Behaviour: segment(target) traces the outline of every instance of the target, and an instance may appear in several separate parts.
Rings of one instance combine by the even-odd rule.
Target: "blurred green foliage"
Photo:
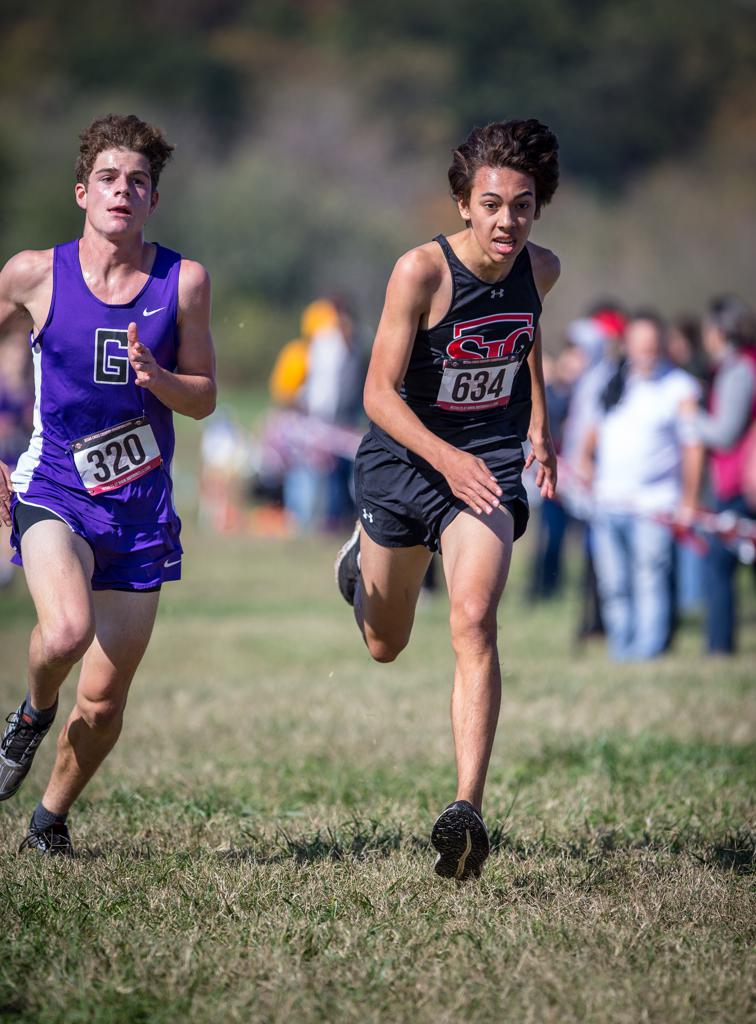
[[[660,301],[653,284],[670,263],[656,262],[638,230],[639,193],[655,196],[653,216],[670,195],[686,211],[671,247],[694,261],[677,269],[687,284],[668,286],[664,294],[678,304],[706,289],[706,260],[738,282],[756,214],[746,183],[755,167],[753,101],[756,82],[756,7],[747,0],[723,0],[718,6],[698,0],[644,0],[622,5],[589,0],[532,0],[524,6],[496,0],[385,0],[379,7],[337,0],[113,0],[109,3],[5,0],[0,14],[0,186],[3,199],[0,238],[3,257],[22,247],[45,247],[80,230],[80,214],[71,199],[77,132],[94,117],[114,109],[156,120],[177,145],[176,160],[166,173],[153,235],[205,262],[214,277],[223,370],[235,379],[267,369],[278,346],[296,331],[299,308],[317,292],[340,291],[369,319],[375,317],[390,264],[403,249],[457,223],[444,180],[449,151],[475,123],[514,116],[538,116],[556,129],[561,141],[564,186],[541,240],[570,250],[595,281],[565,279],[558,315],[573,315],[592,290],[614,288]],[[713,156],[726,164],[728,189],[744,225],[722,252],[697,252],[688,223],[700,214],[701,178],[711,173]],[[648,268],[647,277],[619,276],[614,236]],[[719,226],[713,213],[696,228],[708,241]]]

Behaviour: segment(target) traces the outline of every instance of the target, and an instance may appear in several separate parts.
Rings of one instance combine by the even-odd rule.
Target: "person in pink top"
[[[705,350],[715,368],[709,412],[699,411],[695,418],[695,426],[699,437],[710,453],[708,467],[714,507],[719,511],[729,510],[738,515],[754,515],[745,496],[746,459],[756,431],[756,315],[740,298],[731,295],[717,298],[711,302],[703,322],[703,341]],[[710,537],[705,569],[706,649],[711,653],[728,655],[735,651],[736,600],[734,578],[738,560],[733,550],[716,537]]]

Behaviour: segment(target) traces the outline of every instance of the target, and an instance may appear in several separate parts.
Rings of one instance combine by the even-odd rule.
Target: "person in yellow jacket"
[[[300,328],[301,336],[291,340],[284,345],[277,356],[269,381],[269,391],[272,399],[277,405],[290,406],[297,405],[301,392],[306,380],[309,366],[309,350],[312,337],[322,329],[338,325],[338,311],[328,299],[317,299],[309,304],[303,311]]]

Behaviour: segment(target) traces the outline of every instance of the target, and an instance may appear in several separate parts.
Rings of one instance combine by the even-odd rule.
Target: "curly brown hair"
[[[76,182],[86,185],[98,155],[102,151],[113,148],[125,149],[143,154],[149,162],[153,190],[157,188],[160,175],[174,149],[158,127],[143,121],[134,115],[109,114],[93,121],[80,135],[80,146],[76,166]]]
[[[536,216],[552,198],[559,183],[558,141],[554,133],[545,125],[535,119],[491,123],[483,127],[474,128],[467,138],[453,153],[453,161],[448,173],[452,196],[458,201],[469,202],[474,178],[478,169],[483,166],[506,167],[530,175],[534,179],[536,187]]]

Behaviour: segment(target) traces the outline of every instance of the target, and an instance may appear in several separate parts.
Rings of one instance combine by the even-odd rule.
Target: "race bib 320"
[[[153,431],[146,417],[142,416],[105,429],[73,441],[70,445],[76,467],[85,489],[92,495],[112,491],[136,480],[161,464],[162,458]]]

